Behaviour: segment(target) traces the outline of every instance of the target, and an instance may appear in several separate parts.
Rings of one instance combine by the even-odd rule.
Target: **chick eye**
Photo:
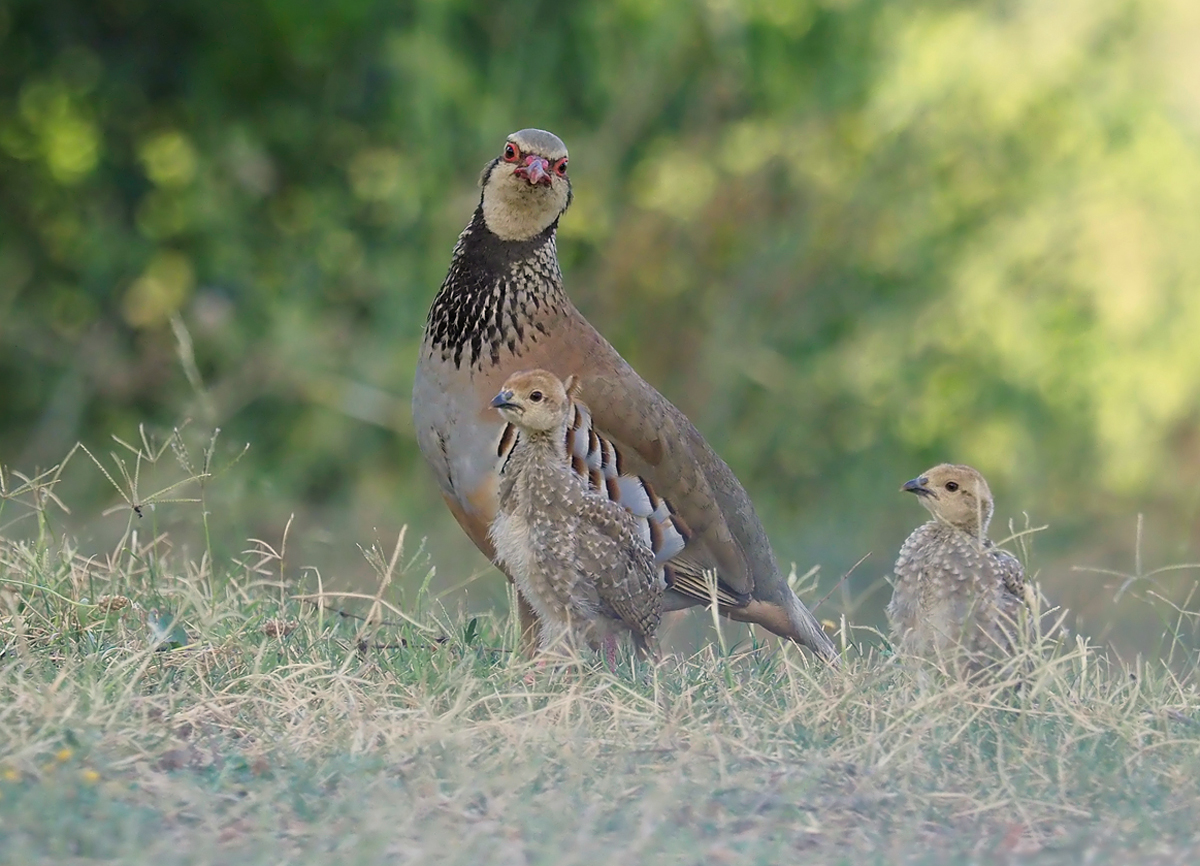
[[[511,142],[505,144],[503,157],[506,162],[515,162],[519,161],[521,155],[518,147]]]
[[[529,398],[531,402],[537,403],[542,401],[544,396],[542,392],[536,390],[531,393]]]
[[[951,492],[957,491],[959,488],[959,484],[953,481],[949,481],[944,485],[945,489]]]
[[[555,163],[554,170],[557,175],[561,177],[567,177],[568,158],[564,157]]]

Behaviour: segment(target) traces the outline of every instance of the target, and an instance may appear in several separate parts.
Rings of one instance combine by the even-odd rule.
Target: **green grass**
[[[52,527],[53,473],[35,484],[4,475],[0,517],[30,516],[0,532],[0,860],[13,863],[394,863],[497,864],[1026,862],[1191,863],[1200,858],[1200,706],[1192,656],[1121,664],[1081,637],[1044,637],[1027,647],[1021,675],[971,684],[896,660],[879,637],[844,631],[845,669],[833,671],[790,647],[742,645],[667,658],[655,667],[626,659],[614,675],[592,657],[535,665],[514,652],[516,629],[509,617],[451,615],[430,595],[428,565],[403,547],[365,551],[380,580],[374,597],[351,599],[285,566],[284,547],[255,542],[245,555],[213,564],[210,541],[195,559],[136,516],[108,551],[78,549]],[[1178,631],[1194,627],[1193,615],[1179,613]]]

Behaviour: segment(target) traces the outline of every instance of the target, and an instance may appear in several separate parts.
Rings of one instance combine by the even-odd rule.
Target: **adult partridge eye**
[[[542,401],[543,397],[543,392],[536,390],[530,393],[530,398],[531,402],[537,403]]]
[[[945,489],[951,492],[958,491],[959,487],[958,483],[953,481],[948,481],[945,485]]]
[[[561,177],[565,177],[567,173],[568,158],[564,157],[554,164],[554,170],[557,175]]]
[[[504,153],[504,160],[508,162],[517,162],[520,158],[520,150],[512,143],[510,142],[505,144]]]

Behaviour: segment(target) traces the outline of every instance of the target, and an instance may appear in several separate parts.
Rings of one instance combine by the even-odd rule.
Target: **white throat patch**
[[[564,210],[568,201],[568,183],[566,179],[554,178],[550,186],[531,186],[525,179],[514,175],[512,165],[501,162],[490,172],[483,189],[482,207],[484,219],[489,229],[503,240],[521,241],[529,239],[544,231]]]

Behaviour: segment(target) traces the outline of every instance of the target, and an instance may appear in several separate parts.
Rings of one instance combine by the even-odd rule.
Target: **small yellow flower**
[[[15,769],[11,767],[8,767],[3,770],[2,774],[4,781],[15,782],[21,780],[21,774]]]
[[[61,763],[68,761],[73,755],[73,750],[69,748],[64,747],[55,754],[55,759]]]
[[[95,770],[91,768],[86,768],[81,771],[81,776],[84,782],[88,784],[94,784],[100,780],[100,774]]]

